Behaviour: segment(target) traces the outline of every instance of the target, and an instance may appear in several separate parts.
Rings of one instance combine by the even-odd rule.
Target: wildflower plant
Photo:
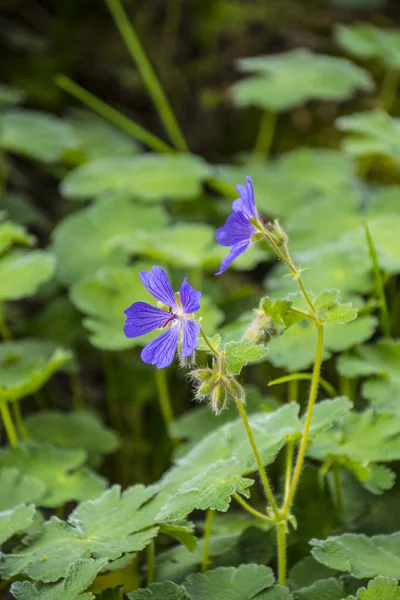
[[[26,87],[38,109],[25,108],[25,92],[0,83],[0,560],[0,595],[18,600],[218,600],[392,600],[400,598],[400,533],[398,472],[400,461],[400,370],[398,278],[400,271],[399,152],[398,134],[399,32],[365,25],[336,27],[338,45],[358,60],[375,60],[373,74],[344,56],[331,56],[300,49],[238,61],[242,78],[227,89],[203,96],[206,103],[229,101],[249,131],[260,108],[260,126],[253,150],[238,154],[239,162],[215,165],[191,152],[165,93],[120,0],[104,0],[153,103],[165,136],[160,138],[61,74],[55,84],[90,109],[56,117],[40,110],[40,85]],[[203,30],[214,39],[208,48],[220,48],[218,13],[202,8],[197,46],[203,42]],[[235,3],[235,18],[224,23],[223,35],[233,25],[259,17],[257,3]],[[170,60],[168,36],[176,34],[180,10],[167,18],[164,65]],[[44,204],[28,196],[36,181],[50,181]],[[47,197],[58,176],[60,211],[48,211]],[[282,114],[292,111],[277,145],[274,138]],[[328,132],[331,114],[330,148],[310,147]],[[296,141],[289,128],[310,146],[279,152]],[[344,117],[339,103],[350,100],[355,112]],[[109,72],[116,72],[114,59],[104,55]],[[29,81],[25,72],[12,81]],[[318,138],[307,135],[317,124]]]
[[[256,317],[234,349],[229,343],[222,346],[220,335],[213,341],[195,319],[195,314],[200,308],[201,295],[188,284],[185,277],[178,293],[174,294],[168,277],[162,267],[154,266],[150,272],[143,271],[139,273],[142,283],[159,302],[157,308],[142,302],[136,302],[126,310],[125,334],[129,337],[143,335],[155,329],[168,329],[144,348],[141,355],[143,361],[160,369],[171,365],[178,346],[181,360],[196,352],[198,347],[197,336],[201,334],[204,350],[211,355],[211,365],[190,371],[190,377],[195,383],[195,398],[200,401],[208,400],[213,412],[218,416],[231,398],[236,405],[253,453],[268,504],[263,518],[275,526],[277,538],[279,583],[283,586],[286,582],[286,538],[290,524],[296,525],[291,511],[304,462],[318,389],[324,346],[324,324],[330,321],[345,323],[356,318],[356,312],[349,304],[340,306],[336,292],[329,292],[317,298],[307,292],[299,271],[293,261],[288,248],[288,237],[277,221],[272,223],[258,215],[251,178],[246,176],[246,186],[238,185],[239,198],[232,203],[233,214],[229,215],[225,225],[217,230],[216,239],[222,246],[232,246],[229,254],[222,262],[217,275],[221,274],[252,244],[265,239],[287,267],[299,286],[307,310],[299,309],[289,301],[272,304],[268,298],[263,299],[255,313]],[[266,331],[275,336],[298,319],[309,319],[317,328],[317,340],[313,370],[306,414],[296,459],[293,466],[292,450],[287,465],[283,503],[279,505],[263,463],[245,408],[246,402],[245,391],[236,378],[243,365],[260,357],[265,353],[258,342],[265,339]],[[253,514],[254,510],[240,496],[240,504]],[[236,363],[232,357],[232,353],[236,354]]]

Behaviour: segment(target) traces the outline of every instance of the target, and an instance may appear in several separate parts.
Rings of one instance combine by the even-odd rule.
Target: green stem
[[[293,373],[273,380],[268,383],[268,386],[272,386],[288,382],[295,380],[312,380],[312,374],[308,373]],[[332,397],[336,397],[338,394],[334,386],[320,376],[320,384],[323,389]]]
[[[377,294],[380,301],[381,323],[383,333],[385,337],[390,337],[391,333],[390,328],[390,320],[381,271],[378,263],[377,254],[367,222],[364,222],[365,233],[374,274],[376,285]]]
[[[213,346],[210,340],[204,330],[202,326],[200,326],[200,332],[204,340],[211,351],[215,356],[219,356],[220,352]]]
[[[309,296],[306,290],[299,271],[295,266],[286,246],[285,247],[285,253],[282,252],[271,236],[268,232],[264,230],[264,234],[270,244],[281,260],[286,264],[292,273],[294,278],[297,282],[306,301],[311,309],[312,313],[315,313],[315,309],[314,305]]]
[[[171,426],[174,420],[172,406],[168,388],[168,383],[166,375],[165,369],[157,369],[156,367],[155,373],[159,404],[166,429],[170,436]]]
[[[277,114],[266,109],[263,113],[258,134],[253,153],[253,159],[257,160],[261,156],[268,157],[271,147],[276,127]]]
[[[283,515],[287,518],[295,495],[303,464],[308,441],[308,436],[311,424],[313,414],[313,410],[316,400],[323,355],[324,333],[324,326],[320,322],[317,326],[318,333],[316,355],[312,377],[309,395],[307,411],[302,437],[298,453],[292,480],[289,491],[282,510]]]
[[[55,78],[55,82],[58,86],[90,108],[92,110],[109,121],[135,139],[157,152],[166,152],[170,153],[174,151],[173,148],[168,145],[160,139],[139,125],[80,86],[64,75],[60,75]]]
[[[294,379],[289,380],[288,393],[288,402],[297,402],[298,400],[298,390],[299,388],[298,383],[298,379],[292,378]]]
[[[254,516],[270,523],[274,523],[276,522],[272,519],[271,519],[262,513],[258,511],[249,505],[239,494],[235,493],[234,492],[233,496],[236,501],[248,512]]]
[[[10,446],[15,447],[18,445],[18,438],[17,434],[11,415],[9,408],[7,403],[0,400],[0,411],[2,419],[7,436]]]
[[[21,435],[22,439],[29,439],[30,435],[28,430],[24,422],[20,408],[20,406],[19,401],[14,401],[11,406],[12,406],[12,410],[13,414],[18,430]]]
[[[236,403],[241,417],[250,443],[257,465],[263,486],[266,496],[277,519],[280,519],[280,515],[278,507],[270,484],[261,459],[252,431],[243,403],[240,399],[236,399]]]
[[[208,567],[210,563],[209,553],[211,530],[212,522],[214,514],[214,510],[208,509],[206,515],[204,532],[203,545],[203,553],[201,565],[201,571],[203,572],[207,571]]]
[[[0,303],[0,333],[4,341],[9,341],[13,338],[12,337],[11,333],[7,325],[6,321],[4,317],[2,307]]]
[[[119,0],[105,0],[107,5],[122,36],[128,49],[140,72],[147,89],[151,97],[166,130],[171,140],[177,149],[184,152],[188,150],[186,142],[162,87],[138,37],[133,26],[129,21],[125,11],[122,6]]]
[[[147,557],[147,586],[149,586],[153,583],[154,579],[154,574],[155,544],[153,539],[148,545],[146,549]]]
[[[343,516],[344,512],[343,500],[342,496],[340,480],[340,468],[338,463],[333,463],[333,476],[334,486],[336,501],[336,506],[339,516]]]
[[[285,477],[285,484],[284,503],[286,502],[289,494],[293,468],[294,444],[294,440],[289,440],[286,446],[286,454]]]
[[[284,521],[276,524],[277,538],[278,565],[278,581],[280,586],[285,586],[286,582],[286,524]]]

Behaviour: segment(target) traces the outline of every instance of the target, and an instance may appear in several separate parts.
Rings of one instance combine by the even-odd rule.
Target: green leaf
[[[235,84],[231,89],[235,103],[240,106],[254,105],[277,113],[301,105],[310,100],[345,100],[351,97],[356,90],[371,91],[374,87],[373,81],[368,73],[348,60],[321,54],[315,54],[305,49],[299,49],[271,56],[263,56],[239,60],[239,68],[246,73],[253,73]]]
[[[339,25],[336,30],[336,38],[339,44],[349,53],[358,58],[365,59],[377,59],[390,68],[396,70],[400,69],[400,34],[398,30],[382,29],[369,24],[356,24],[351,26]]]
[[[106,485],[104,479],[82,466],[86,459],[86,452],[79,450],[70,450],[58,448],[48,445],[40,445],[33,442],[24,442],[17,447],[0,450],[0,468],[17,468],[21,474],[39,479],[45,487],[47,493],[40,500],[40,506],[55,507],[74,500],[79,501],[95,497],[101,493]]]
[[[125,246],[130,253],[136,253],[147,259],[151,260],[157,263],[163,263],[175,267],[197,268],[195,267],[216,269],[226,253],[226,248],[218,247],[215,241],[215,229],[207,224],[195,223],[171,225],[160,237],[159,232],[153,232],[145,239],[132,235],[131,239],[127,241]]]
[[[9,510],[4,511],[0,511],[0,545],[7,540],[16,534],[25,531],[33,522],[35,511],[35,507],[32,505],[28,506],[20,505]]]
[[[173,437],[182,441],[176,451],[176,456],[181,456],[197,443],[206,435],[226,423],[236,420],[238,416],[236,404],[232,402],[227,407],[217,418],[207,406],[200,406],[185,412],[172,423],[170,430]],[[246,400],[246,411],[248,415],[261,411],[262,405],[272,406],[275,408],[279,406],[278,402],[273,397],[261,395],[257,388],[250,386],[245,386]]]
[[[398,137],[398,132],[400,120],[392,117],[382,110],[373,110],[354,114],[338,118],[336,124],[339,130],[347,133],[342,142],[342,146],[345,152],[353,156],[381,155],[391,157],[398,165],[400,162],[400,143]]]
[[[5,511],[14,508],[16,505],[33,503],[40,504],[40,500],[45,494],[46,488],[42,481],[34,476],[22,474],[18,469],[12,468],[4,468],[0,473],[0,487],[1,491],[0,502],[0,511]]]
[[[32,583],[27,581],[14,583],[11,588],[11,592],[16,600],[91,600],[95,598],[94,594],[90,593],[83,593],[90,585],[93,582],[101,568],[105,565],[106,561],[102,560],[85,559],[85,560],[78,559],[69,566],[64,579],[60,582],[49,585],[38,583]]]
[[[25,420],[25,424],[32,439],[42,444],[47,443],[64,448],[73,449],[84,449],[87,453],[90,460],[102,455],[113,453],[119,446],[119,439],[111,430],[107,428],[97,416],[92,413],[78,411],[69,413],[54,411],[42,411],[32,415]]]
[[[213,524],[209,544],[209,555],[211,562],[211,568],[231,566],[239,566],[244,563],[249,564],[264,564],[270,561],[274,553],[273,545],[274,535],[270,528],[270,524],[255,518],[244,512],[231,511],[223,514],[216,513],[213,518]],[[176,546],[166,551],[157,554],[155,565],[155,576],[157,581],[169,580],[180,584],[191,572],[197,572],[204,553],[204,539],[200,539],[195,550],[191,552],[182,546]]]
[[[310,542],[313,547],[312,554],[321,563],[333,569],[350,573],[354,577],[358,579],[374,577],[378,575],[389,577],[398,578],[400,561],[400,533],[369,537],[359,534],[345,534],[335,537],[329,537],[325,540],[314,540]]]
[[[124,333],[125,310],[136,301],[143,301],[154,305],[154,299],[142,284],[138,274],[143,269],[150,269],[150,263],[137,263],[131,267],[107,268],[99,270],[96,274],[81,281],[72,287],[70,293],[71,299],[75,306],[86,315],[83,323],[90,333],[89,339],[95,347],[105,350],[120,350],[143,345],[155,337],[154,332],[138,338],[127,338]]]
[[[52,115],[36,111],[23,109],[12,109],[3,113],[0,117],[0,146],[7,151],[27,156],[48,163],[53,163],[62,159],[64,152],[77,147],[78,142],[71,128],[67,123]]]
[[[187,484],[182,484],[176,493],[164,504],[162,509],[157,516],[157,520],[179,520],[184,518],[195,509],[205,510],[210,509],[225,512],[229,509],[232,494],[237,493],[249,498],[250,494],[248,490],[254,483],[252,479],[244,478],[237,474],[238,470],[238,465],[236,461],[229,461],[225,459],[204,467],[200,473],[191,477]]]
[[[185,590],[181,587],[172,582],[155,583],[146,589],[140,589],[127,595],[130,600],[191,600]]]
[[[19,340],[11,342],[3,343],[0,347],[0,402],[13,402],[30,395],[39,390],[52,376],[58,370],[72,359],[72,355],[69,351],[59,348],[51,352],[53,344],[48,346],[39,341],[36,345],[35,340]]]
[[[393,484],[393,478],[385,467],[378,467],[373,463],[390,462],[400,459],[400,419],[391,415],[383,414],[374,415],[373,411],[368,410],[362,413],[349,413],[340,421],[336,423],[327,431],[316,435],[307,451],[308,455],[315,459],[337,462],[352,470],[358,479],[366,484],[372,492],[379,493]]]
[[[74,110],[71,116],[64,121],[70,125],[73,132],[78,141],[79,146],[64,157],[74,162],[86,162],[108,157],[130,156],[138,152],[139,147],[133,139],[124,132],[117,128],[107,121],[88,111],[82,110]]]
[[[65,196],[81,200],[98,196],[105,193],[120,193],[127,194],[132,197],[150,201],[156,201],[168,199],[179,200],[189,200],[199,195],[203,181],[212,175],[212,170],[203,159],[194,155],[188,154],[165,155],[148,153],[135,157],[111,157],[95,160],[78,168],[68,175],[62,183],[61,190]]]
[[[267,358],[274,366],[282,367],[291,372],[302,371],[312,366],[315,359],[317,332],[315,325],[307,320],[302,320],[291,327],[281,336],[270,341],[269,345],[270,351]],[[328,359],[332,352],[338,352],[352,347],[370,338],[373,334],[377,325],[376,317],[365,316],[345,325],[329,323],[325,326],[325,337],[324,360]]]
[[[138,485],[127,489],[122,495],[119,486],[114,486],[95,499],[81,504],[69,515],[68,524],[54,517],[44,524],[40,533],[31,543],[14,554],[4,555],[1,570],[8,577],[18,574],[24,574],[32,579],[47,582],[55,581],[64,576],[70,564],[76,560],[91,557],[113,561],[127,553],[137,552],[143,549],[157,533],[157,528],[153,526],[153,516],[146,513],[141,506],[154,495],[155,490]]]
[[[349,596],[347,600],[400,600],[400,590],[397,579],[391,579],[379,576],[374,579],[375,580],[370,581],[367,588],[360,588],[357,592],[357,597]]]
[[[386,379],[393,381],[400,379],[399,369],[398,369],[400,358],[400,340],[382,339],[375,343],[357,347],[354,356],[341,356],[338,360],[338,368],[341,375],[351,378],[374,374],[383,376]]]
[[[271,569],[267,567],[259,565],[242,565],[238,569],[232,568],[221,568],[210,571],[204,574],[194,574],[189,576],[183,585],[188,593],[191,600],[221,600],[225,597],[230,600],[266,600],[274,597],[269,595],[269,591],[274,582],[274,577]]]
[[[28,252],[20,249],[15,249],[0,258],[0,302],[11,300],[17,300],[34,295],[42,284],[48,281],[53,275],[55,268],[55,258],[53,254],[45,251],[37,250]]]
[[[364,238],[362,247],[352,244],[347,240],[340,240],[336,242],[312,248],[309,252],[295,255],[295,262],[302,271],[302,276],[306,289],[318,293],[328,289],[335,288],[340,289],[343,295],[354,293],[365,293],[371,290],[373,286],[371,275],[371,264]],[[290,292],[297,292],[298,287],[293,277],[288,276],[288,268],[280,264],[275,266],[271,273],[265,281],[268,291],[273,291],[274,297],[285,296]]]
[[[329,578],[331,579],[321,580],[316,582],[309,587],[298,590],[294,592],[294,600],[343,600],[344,590],[343,583],[334,578]]]
[[[308,555],[295,564],[290,570],[289,577],[289,582],[295,589],[311,587],[315,583],[321,580],[333,578],[335,574],[335,571],[316,561],[312,556]]]
[[[226,511],[229,507],[230,495],[236,491],[245,495],[253,481],[244,477],[258,469],[247,438],[243,434],[243,424],[240,418],[222,426],[207,435],[170,469],[161,480],[158,500],[160,507],[157,516],[158,521],[180,520],[197,507],[205,510],[213,506],[216,510]],[[273,413],[258,413],[250,416],[250,422],[264,466],[272,462],[287,438],[300,433],[302,424],[298,418],[299,406],[293,403],[283,406]]]
[[[91,275],[100,267],[115,266],[124,266],[128,261],[129,252],[125,246],[129,240],[136,235],[137,241],[146,239],[151,231],[158,231],[158,236],[166,223],[166,215],[161,207],[144,206],[126,198],[107,197],[98,201],[93,205],[63,219],[53,233],[53,250],[57,258],[57,277],[63,283],[69,284],[74,283],[86,276]]]
[[[284,154],[278,160],[270,161],[266,164],[250,163],[243,166],[224,165],[219,167],[218,176],[225,181],[234,185],[240,181],[244,181],[247,174],[252,177],[257,207],[269,218],[278,217],[287,219],[285,226],[289,224],[291,228],[295,220],[292,216],[297,212],[308,209],[306,216],[306,221],[296,221],[297,229],[307,228],[307,219],[312,218],[314,209],[319,211],[320,199],[329,196],[329,203],[325,202],[325,209],[327,204],[332,207],[332,195],[335,199],[335,206],[340,200],[341,211],[331,209],[329,213],[334,213],[336,220],[343,209],[345,215],[348,211],[347,204],[351,205],[354,212],[354,199],[348,200],[348,192],[355,187],[355,167],[353,159],[348,155],[336,151],[324,149],[300,148]],[[324,230],[329,232],[330,222],[325,220],[323,211],[320,211],[318,228],[323,242],[326,238],[322,238]],[[315,223],[312,232],[313,239],[317,233]],[[341,202],[342,197],[346,197],[347,202]],[[338,236],[332,235],[333,241]]]
[[[194,525],[190,523],[181,525],[177,524],[169,523],[161,523],[159,531],[178,541],[186,547],[190,552],[194,551],[197,545],[197,539],[193,532]]]
[[[240,374],[243,367],[250,363],[256,362],[262,359],[268,353],[268,348],[261,344],[254,344],[249,340],[245,339],[237,342],[228,342],[224,348],[224,353],[226,358],[227,368],[230,373],[236,375]]]
[[[291,252],[296,253],[312,251],[317,247],[336,242],[343,237],[345,233],[353,231],[362,225],[363,216],[360,210],[360,194],[351,179],[343,189],[326,191],[323,196],[314,201],[308,199],[298,208],[292,211],[285,220],[285,230],[289,236]]]
[[[0,255],[2,254],[9,248],[14,244],[29,245],[33,244],[34,238],[26,232],[25,228],[20,225],[13,223],[9,221],[0,221]]]
[[[333,426],[333,424],[337,422],[342,418],[349,413],[353,405],[344,395],[330,400],[324,400],[317,403],[314,409],[313,416],[309,433],[309,437],[311,438]],[[305,415],[302,420],[304,426]]]

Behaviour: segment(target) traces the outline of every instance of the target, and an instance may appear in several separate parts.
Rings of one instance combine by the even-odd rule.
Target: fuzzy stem
[[[263,232],[266,238],[274,250],[281,259],[288,267],[292,273],[294,278],[297,282],[306,301],[310,307],[313,314],[315,312],[315,308],[313,303],[310,298],[306,290],[299,271],[295,266],[285,244],[285,253],[280,250],[279,246],[275,242],[269,233],[269,232],[264,230]]]
[[[277,519],[279,520],[280,516],[278,507],[270,484],[261,459],[253,434],[243,403],[240,399],[236,399],[236,403],[241,417],[250,443],[257,465],[263,486],[266,496]]]
[[[200,326],[200,332],[204,340],[211,351],[215,356],[219,356],[220,352],[211,344],[210,340],[204,330],[202,326]]]
[[[304,428],[292,480],[289,491],[282,510],[283,515],[287,517],[289,513],[296,491],[302,468],[308,441],[308,436],[311,424],[313,414],[313,410],[316,400],[323,355],[324,333],[324,326],[320,322],[317,326],[318,333],[316,355],[311,383],[306,418]]]
[[[184,152],[188,150],[186,142],[167,98],[158,78],[146,54],[133,26],[129,21],[126,13],[119,0],[105,0],[108,7],[130,54],[137,65],[148,92],[150,95],[166,130],[171,140],[177,149]]]
[[[292,474],[293,468],[294,444],[294,440],[289,440],[286,447],[286,453],[285,476],[285,484],[284,503],[287,499],[289,494]]]
[[[9,443],[12,448],[18,446],[18,438],[17,434],[11,415],[9,408],[7,403],[0,400],[0,411],[2,419]]]
[[[274,523],[276,522],[272,519],[271,519],[262,513],[258,511],[249,505],[238,493],[234,493],[233,496],[236,501],[248,512],[254,516],[270,523]]]
[[[102,117],[109,121],[135,139],[157,152],[165,152],[169,153],[174,152],[173,148],[138,124],[101,100],[80,86],[64,75],[60,75],[55,78],[56,84],[65,91],[80,101]]]
[[[155,548],[155,544],[153,539],[148,545],[146,549],[147,559],[147,586],[149,586],[153,583],[154,579],[154,568]]]
[[[385,337],[390,337],[391,334],[390,329],[390,321],[388,309],[383,282],[381,271],[378,263],[377,254],[367,222],[364,222],[365,233],[374,274],[375,277],[376,289],[380,302],[381,324],[383,332]]]
[[[277,542],[278,564],[278,581],[280,586],[285,586],[286,582],[286,525],[284,521],[276,524]]]
[[[211,531],[212,522],[214,514],[214,510],[208,509],[206,515],[204,533],[203,544],[204,542],[203,549],[203,553],[201,565],[201,571],[203,572],[207,571],[208,567],[210,563],[209,555],[209,551]]]
[[[168,435],[170,435],[171,424],[173,423],[174,419],[173,411],[170,397],[168,387],[168,383],[165,371],[165,369],[156,369],[155,374],[158,396],[159,404],[163,419]]]

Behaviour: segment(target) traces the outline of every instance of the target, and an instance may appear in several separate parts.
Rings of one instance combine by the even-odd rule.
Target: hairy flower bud
[[[282,246],[288,242],[288,238],[286,233],[280,225],[277,219],[273,223],[269,222],[266,227],[266,230],[269,234],[272,239],[278,247]]]
[[[198,389],[198,392],[197,392],[199,396],[205,396],[214,390],[214,388],[218,385],[219,377],[217,373],[210,378],[203,382]]]
[[[264,311],[260,310],[255,310],[255,318],[251,324],[247,329],[242,337],[248,339],[254,343],[257,344],[268,341],[270,335],[271,319]]]
[[[234,377],[226,377],[224,381],[227,391],[232,395],[235,400],[239,400],[244,401],[245,399],[245,393],[243,389],[243,388]]]
[[[199,369],[193,370],[190,375],[195,379],[200,382],[202,382],[206,381],[211,378],[214,374],[213,370],[209,368],[201,368]]]
[[[224,408],[225,408],[228,396],[227,390],[223,384],[219,383],[214,389],[212,393],[210,398],[210,402],[213,412],[217,415],[221,413]]]

